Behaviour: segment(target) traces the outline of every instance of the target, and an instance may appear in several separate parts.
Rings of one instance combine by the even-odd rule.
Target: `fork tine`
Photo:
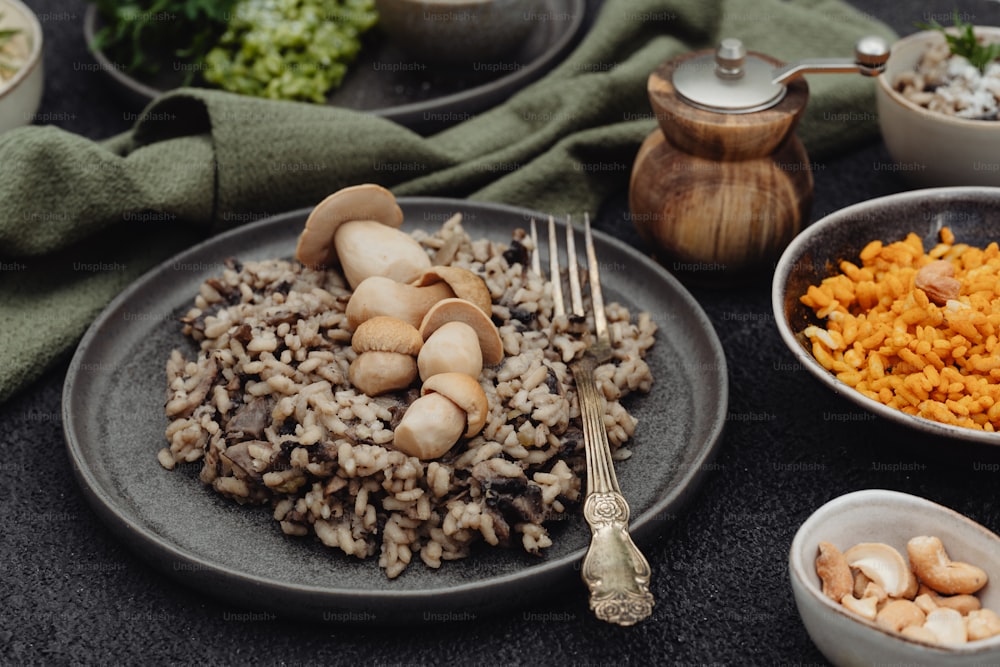
[[[566,232],[567,258],[567,268],[573,312],[576,316],[581,317],[585,316],[577,255],[576,252],[574,230],[570,216],[567,215]]]
[[[592,306],[595,324],[595,333],[599,339],[607,339],[609,334],[600,279],[600,271],[593,240],[589,216],[586,212],[584,216],[585,232],[585,241]]]
[[[559,262],[559,248],[554,217],[550,215],[548,228],[549,238],[550,281],[552,282],[553,286],[554,316],[560,316],[565,315],[565,305],[563,296],[561,274]]]
[[[531,264],[531,268],[535,274],[544,278],[541,268],[540,255],[538,241],[537,226],[536,221],[533,217],[530,221],[530,235],[533,247],[530,260]]]

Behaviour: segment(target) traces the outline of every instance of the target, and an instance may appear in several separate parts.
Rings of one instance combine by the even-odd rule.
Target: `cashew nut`
[[[955,267],[948,260],[935,260],[921,268],[917,273],[914,280],[914,285],[925,292],[929,300],[938,305],[945,305],[949,300],[958,298],[962,284],[954,277]]]
[[[818,547],[819,553],[815,562],[816,571],[822,583],[822,593],[836,601],[840,601],[847,596],[851,596],[854,586],[849,565],[843,553],[834,545],[828,542],[819,542]]]
[[[941,607],[952,608],[964,615],[970,612],[981,608],[981,602],[977,596],[969,594],[962,594],[946,596],[940,595],[925,584],[922,583],[918,590],[918,597],[926,597],[937,607]]]
[[[882,543],[861,543],[851,548],[844,554],[850,566],[860,570],[872,581],[885,591],[889,597],[913,599],[917,589],[917,582],[912,571],[899,551],[889,545]]]
[[[854,572],[853,593],[854,596],[859,599],[864,597],[864,593],[868,585],[872,581],[861,571],[859,570]]]
[[[875,621],[878,610],[877,611],[878,600],[874,597],[864,597],[859,599],[850,594],[844,596],[840,601],[845,608],[868,620]]]
[[[965,622],[961,614],[957,610],[946,608],[938,608],[927,614],[923,627],[933,633],[940,644],[963,644],[967,642],[967,631]]]
[[[934,610],[940,608],[929,594],[924,593],[917,595],[914,599],[914,603],[926,614]]]
[[[919,536],[911,539],[907,545],[908,555],[915,574],[921,581],[938,593],[949,595],[974,593],[982,588],[988,581],[987,573],[980,568],[970,564],[951,561],[940,539],[932,536]]]
[[[973,641],[981,639],[985,639],[993,636],[1000,635],[1000,617],[996,613],[989,609],[980,609],[971,611],[967,614],[966,619],[967,636],[969,641]]]
[[[902,629],[901,634],[908,639],[931,644],[938,644],[938,639],[935,633],[929,629],[921,625],[911,625]]]
[[[904,628],[914,625],[923,625],[925,618],[925,614],[913,601],[901,599],[897,599],[889,602],[878,612],[875,621],[882,628],[895,632],[901,632]]]

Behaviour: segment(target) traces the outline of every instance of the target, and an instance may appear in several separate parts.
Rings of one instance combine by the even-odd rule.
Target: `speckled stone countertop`
[[[922,440],[906,430],[863,413],[810,378],[782,345],[771,312],[769,283],[763,282],[722,289],[690,287],[721,339],[729,366],[730,396],[726,430],[711,469],[684,509],[665,519],[656,537],[641,544],[653,569],[652,590],[658,602],[652,618],[630,629],[615,628],[591,618],[582,585],[560,588],[534,598],[521,609],[500,615],[435,618],[417,627],[386,629],[364,623],[305,623],[229,606],[160,574],[110,533],[87,503],[74,477],[63,439],[60,405],[65,363],[0,408],[0,664],[163,664],[360,665],[571,664],[580,665],[825,664],[798,618],[787,575],[788,548],[797,527],[812,510],[837,495],[864,488],[887,488],[917,494],[960,511],[995,531],[1000,531],[996,455]],[[81,30],[84,0],[28,0],[42,18],[47,40],[46,89],[38,119],[98,140],[131,127],[138,109],[121,104],[90,64]],[[853,202],[908,189],[878,140],[865,148],[814,164],[815,185],[814,220]],[[914,22],[936,17],[946,22],[956,4],[953,0],[904,3],[856,0],[853,4],[905,35],[916,30]],[[595,220],[598,227],[637,245],[624,192],[610,199]],[[1000,25],[1000,4],[987,0],[965,0],[957,8],[976,23]]]

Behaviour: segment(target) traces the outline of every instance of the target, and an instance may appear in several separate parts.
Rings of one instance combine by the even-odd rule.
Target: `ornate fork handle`
[[[654,602],[648,587],[651,574],[649,563],[633,542],[628,531],[629,508],[619,489],[603,419],[602,402],[593,377],[596,360],[592,354],[587,354],[571,366],[576,383],[584,431],[588,472],[587,494],[584,505],[584,516],[591,529],[592,539],[583,563],[581,575],[590,590],[590,607],[601,620],[626,626],[633,624],[651,615]]]
[[[632,541],[628,530],[629,508],[619,489],[603,418],[604,403],[594,380],[595,367],[612,359],[611,336],[605,311],[600,279],[600,271],[588,215],[584,214],[584,225],[588,280],[591,296],[591,312],[593,316],[593,338],[583,356],[570,365],[575,379],[585,441],[588,482],[583,514],[592,531],[591,543],[583,562],[582,578],[590,590],[590,607],[597,617],[607,622],[628,626],[650,616],[654,603],[649,588],[651,572],[648,562]],[[581,319],[587,315],[583,300],[572,225],[567,217],[566,236],[567,271],[570,287],[573,314]],[[549,258],[554,316],[567,315],[563,293],[555,221],[549,216]],[[537,226],[531,220],[531,236],[534,248],[530,262],[535,273],[544,277],[539,256]]]

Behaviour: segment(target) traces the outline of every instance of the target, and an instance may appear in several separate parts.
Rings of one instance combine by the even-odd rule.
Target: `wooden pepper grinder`
[[[883,71],[890,49],[882,38],[866,37],[857,43],[854,62],[844,59],[809,59],[787,66],[768,56],[746,50],[738,39],[724,39],[716,50],[690,53],[660,65],[648,78],[648,95],[660,127],[643,142],[635,160],[630,185],[630,209],[637,231],[669,270],[701,282],[727,282],[772,267],[782,251],[807,221],[813,193],[812,173],[807,153],[793,131],[808,100],[808,85],[799,75],[809,72],[858,72],[872,77]]]

